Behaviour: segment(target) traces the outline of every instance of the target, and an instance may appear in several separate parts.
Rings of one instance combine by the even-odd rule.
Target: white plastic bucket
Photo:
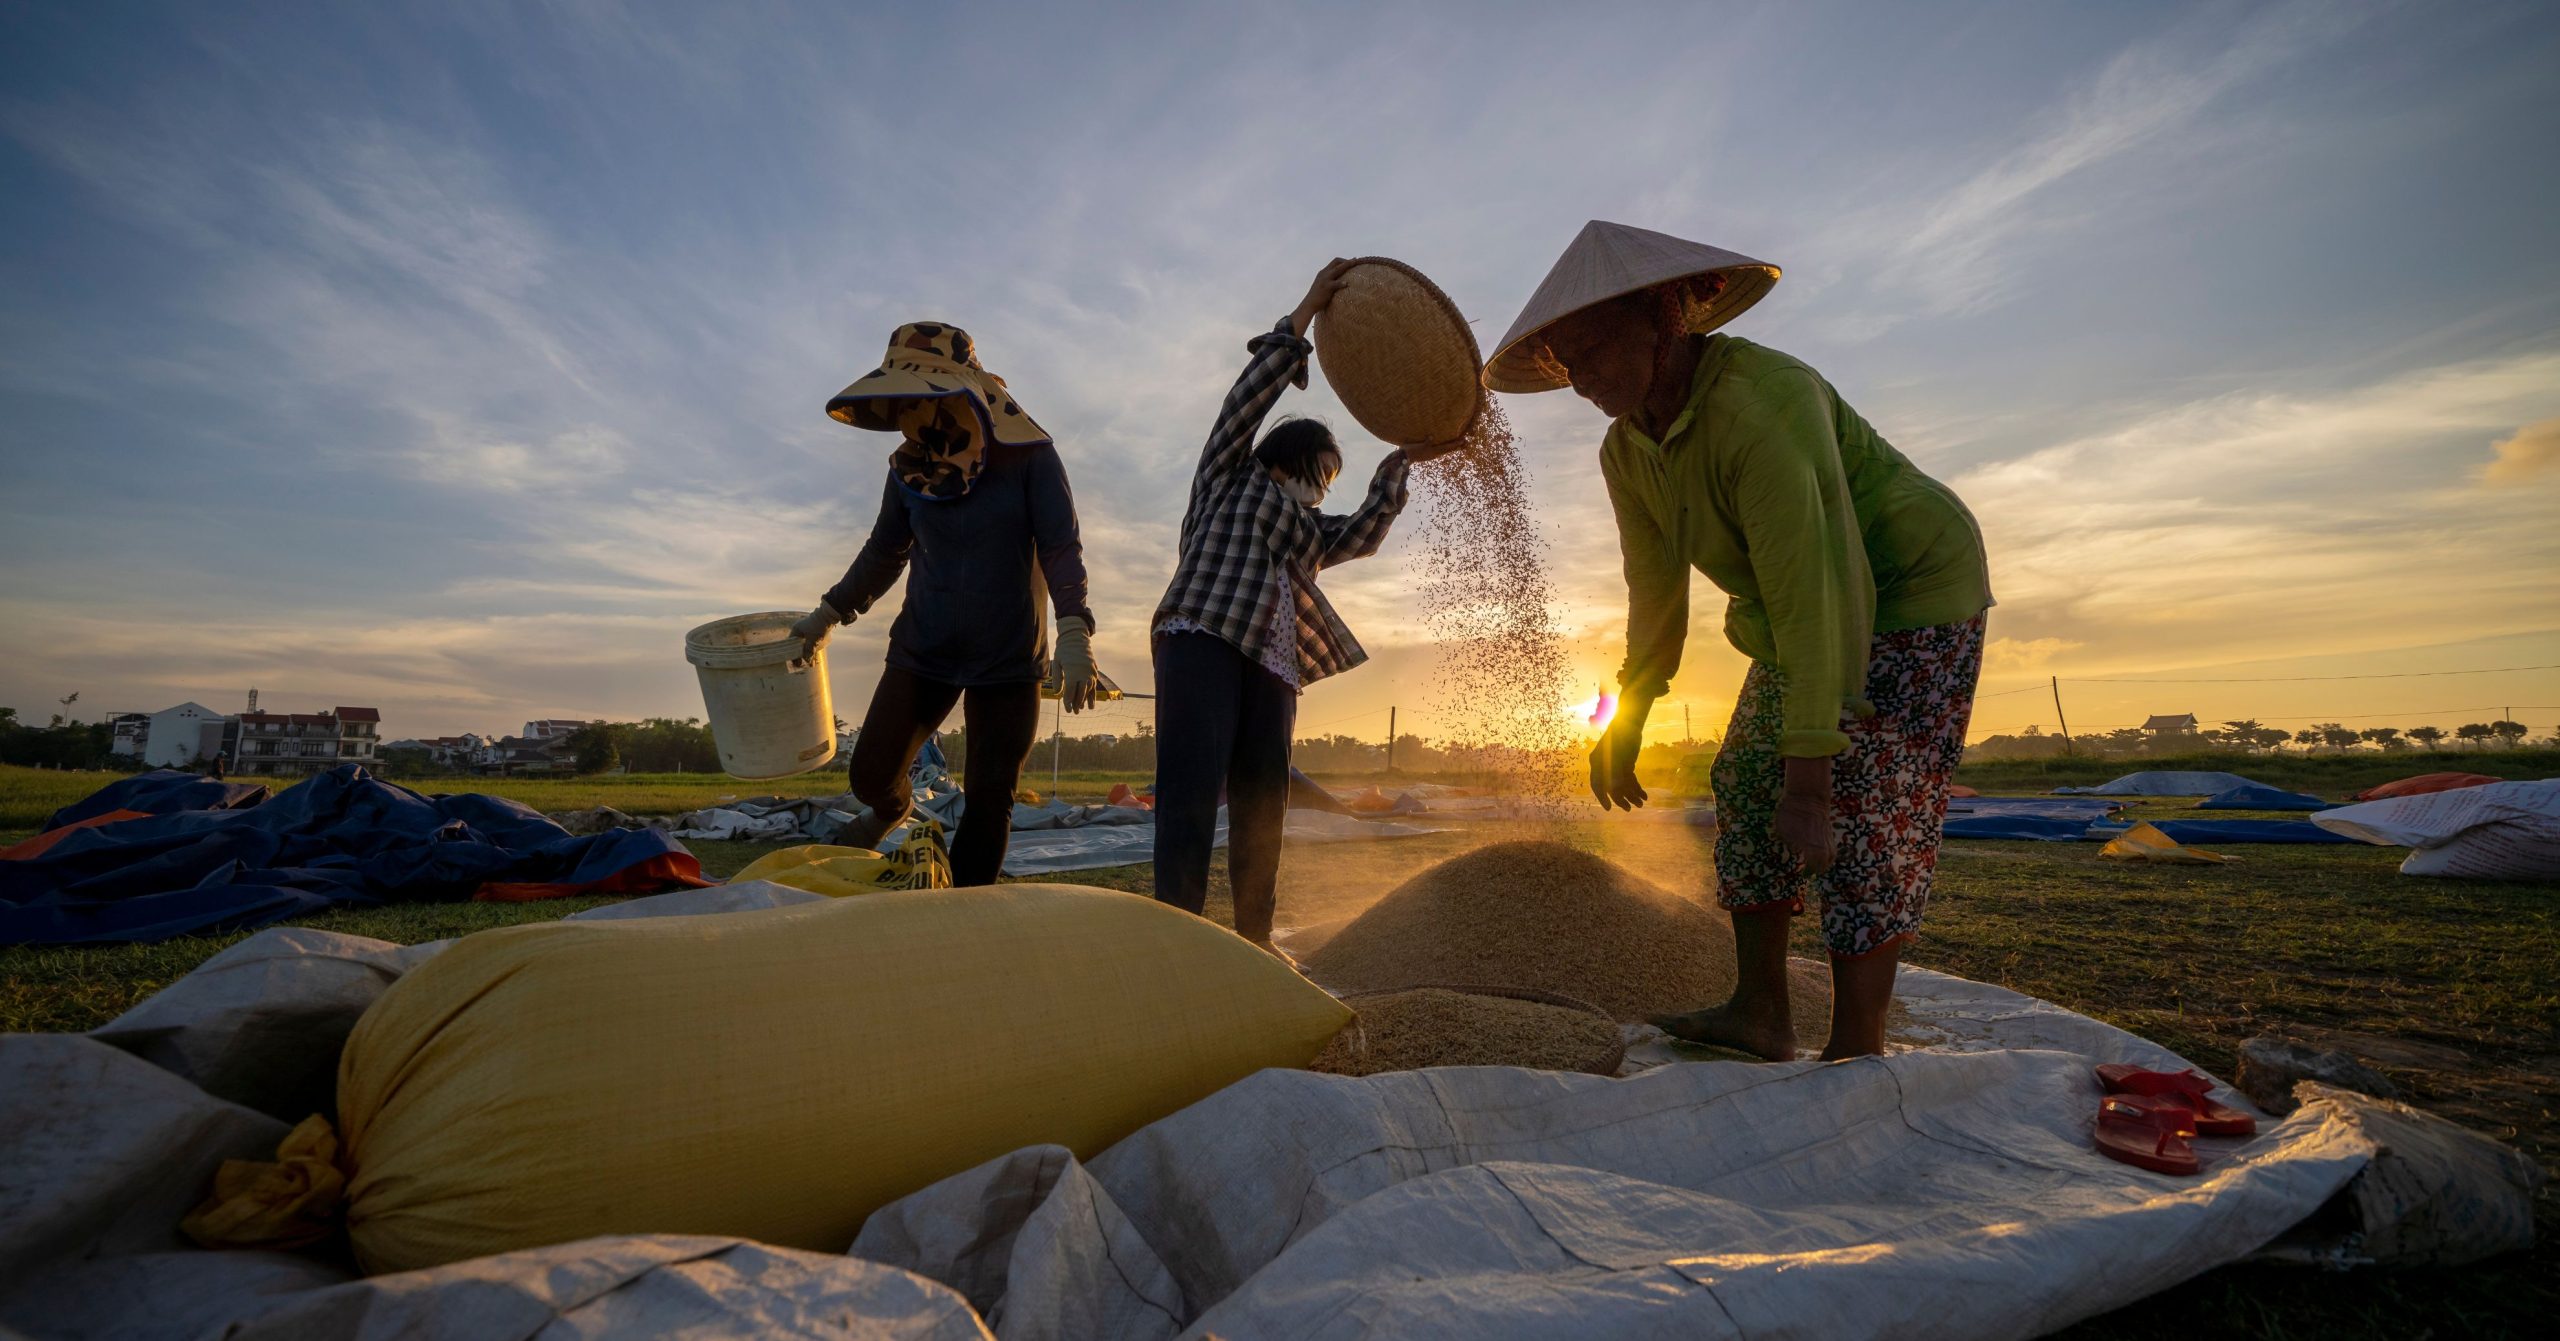
[[[836,751],[834,720],[823,649],[803,661],[799,641],[788,632],[802,615],[795,612],[765,612],[720,620],[694,629],[686,637],[686,658],[696,669],[723,771],[742,780],[775,780],[828,765]]]

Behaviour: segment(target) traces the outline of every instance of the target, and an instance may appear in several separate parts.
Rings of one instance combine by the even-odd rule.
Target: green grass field
[[[2423,1107],[2515,1144],[2560,1173],[2560,1127],[2553,1114],[2560,1065],[2560,886],[2416,880],[2396,874],[2399,850],[2359,847],[2242,847],[2229,867],[2152,867],[2103,861],[2092,843],[1952,843],[1945,848],[1928,926],[1911,962],[2026,991],[2158,1040],[2227,1075],[2239,1043],[2263,1029],[2281,1028],[2365,1055]],[[2394,1338],[2537,1334],[2560,1307],[2560,1213],[2547,1193],[2537,1212],[2543,1244],[2530,1253],[2470,1267],[2329,1275],[2276,1267],[2228,1267],[2073,1330],[2084,1337]],[[0,949],[0,1029],[70,1031],[108,1020],[239,935],[146,946]],[[1349,915],[1420,867],[1506,833],[1476,826],[1428,837],[1325,848],[1283,860],[1281,925],[1314,925]],[[1709,853],[1687,826],[1582,818],[1540,831],[1597,850],[1678,888],[1708,889]],[[408,943],[558,916],[602,900],[529,905],[432,905],[331,913],[307,925]],[[750,791],[724,778],[473,782],[553,810],[643,795],[694,796],[667,809]],[[2151,761],[2154,767],[2226,767],[2272,783],[2334,794],[2375,780],[2352,758],[2290,761],[2334,770],[2319,777],[2267,767],[2268,760]],[[31,828],[77,776],[0,769],[1,828]],[[2393,756],[2386,774],[2513,763],[2520,776],[2560,774],[2560,751]],[[772,845],[695,843],[707,872],[733,874]],[[1130,867],[1076,874],[1080,882],[1148,892],[1149,870]],[[2123,761],[2070,761],[2094,767],[2007,791],[2097,780],[2131,770]],[[2184,802],[2143,804],[2140,817],[2175,815]],[[1111,780],[1088,775],[1066,792],[1099,792]],[[1968,767],[1965,776],[1980,787],[2005,773]],[[1209,912],[1225,916],[1222,865]],[[1806,926],[1799,953],[1820,953]],[[72,797],[108,780],[91,774]]]

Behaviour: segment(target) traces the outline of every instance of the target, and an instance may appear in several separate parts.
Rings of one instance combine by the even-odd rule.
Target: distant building
[[[2140,729],[2151,741],[2182,737],[2191,738],[2198,734],[2199,720],[2194,714],[2151,715]]]
[[[477,754],[477,765],[481,771],[492,771],[502,774],[566,772],[574,766],[574,757],[568,748],[566,734],[543,739],[523,737],[507,738],[489,744]]]
[[[158,712],[118,714],[111,718],[112,752],[134,757],[148,767],[179,768],[214,758],[223,750],[227,717],[192,700]]]
[[[415,749],[427,753],[435,766],[458,772],[467,771],[481,763],[481,755],[493,742],[473,732],[459,735],[404,740],[387,744],[383,749]]]
[[[151,713],[117,713],[107,719],[111,733],[111,753],[138,758],[144,750]]]
[[[266,776],[298,776],[326,770],[341,763],[373,763],[379,743],[380,713],[374,708],[341,706],[320,714],[284,714],[250,711],[238,717],[237,743],[230,769],[236,774]]]
[[[544,741],[564,738],[589,725],[588,721],[569,719],[541,719],[525,723],[521,735],[524,740]]]

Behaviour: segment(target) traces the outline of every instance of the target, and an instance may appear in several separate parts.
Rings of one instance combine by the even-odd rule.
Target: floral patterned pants
[[[1819,877],[1810,876],[1777,836],[1776,817],[1783,786],[1781,672],[1757,661],[1749,669],[1712,773],[1720,824],[1715,845],[1719,901],[1727,909],[1805,908],[1808,890],[1820,891],[1825,943],[1833,956],[1851,959],[1893,946],[1918,932],[1935,869],[1951,775],[1961,756],[1984,648],[1984,618],[1874,636],[1864,694],[1877,710],[1869,719],[1843,721],[1850,744],[1832,763],[1834,865]]]

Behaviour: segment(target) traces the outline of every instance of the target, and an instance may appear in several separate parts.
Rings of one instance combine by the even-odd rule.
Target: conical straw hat
[[[1431,445],[1464,436],[1485,397],[1478,384],[1479,352],[1470,326],[1447,295],[1412,266],[1380,256],[1356,259],[1342,277],[1346,283],[1315,321],[1316,357],[1330,386],[1352,416],[1373,435],[1392,444]]]
[[[1723,249],[1625,225],[1595,220],[1588,222],[1535,291],[1483,369],[1482,383],[1492,390],[1513,393],[1541,392],[1569,386],[1567,378],[1544,354],[1543,331],[1566,316],[1611,299],[1669,281],[1716,272],[1725,272],[1728,281],[1715,299],[1692,307],[1687,329],[1699,334],[1725,324],[1762,298],[1780,277],[1780,267]]]

